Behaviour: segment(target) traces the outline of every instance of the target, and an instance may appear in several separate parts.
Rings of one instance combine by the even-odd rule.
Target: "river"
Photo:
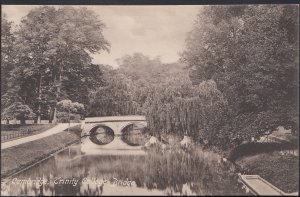
[[[15,176],[11,177],[6,181],[2,183],[2,188],[1,195],[8,195],[12,196],[17,195],[243,195],[245,194],[238,182],[234,166],[227,162],[221,162],[220,158],[217,154],[207,151],[203,151],[197,147],[190,151],[186,152],[177,147],[171,149],[164,153],[154,150],[149,152],[145,155],[104,155],[90,154],[81,152],[83,144],[79,143],[71,146],[54,155],[48,159]]]

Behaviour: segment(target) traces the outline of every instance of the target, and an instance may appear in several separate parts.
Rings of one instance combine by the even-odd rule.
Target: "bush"
[[[232,150],[229,154],[228,159],[232,161],[234,161],[239,158],[245,156],[253,155],[261,153],[265,153],[272,152],[278,150],[284,150],[293,148],[294,145],[290,143],[263,143],[255,142],[251,142],[249,143],[243,144],[238,146]]]
[[[68,123],[69,121],[69,114],[66,112],[58,112],[57,114],[57,118],[58,122],[63,123]],[[70,118],[71,122],[79,123],[80,121],[81,116],[78,114],[76,114],[70,113]]]

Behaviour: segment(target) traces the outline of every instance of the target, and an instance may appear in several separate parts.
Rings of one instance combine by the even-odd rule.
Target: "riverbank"
[[[299,173],[299,158],[298,154],[293,154],[293,150],[297,149],[298,145],[295,140],[287,143],[286,141],[280,143],[274,142],[270,142],[266,143],[258,142],[245,143],[233,149],[225,151],[220,150],[215,147],[210,147],[202,148],[206,151],[211,151],[217,154],[231,162],[236,166],[236,173],[239,173],[253,175],[258,175],[260,176],[281,190],[286,193],[291,193],[298,192],[299,184],[298,185]],[[174,136],[170,137],[174,139]],[[177,139],[177,143],[180,141]],[[198,144],[200,147],[202,146]]]
[[[1,178],[5,178],[9,175],[19,171],[47,157],[51,154],[73,143],[74,143],[80,139],[78,135],[72,132],[63,131],[63,132],[56,134],[37,140],[12,147],[2,150],[1,151]]]
[[[262,153],[254,155],[239,158],[234,162],[239,166],[240,166],[243,173],[248,174],[258,175],[260,176],[272,184],[286,193],[292,193],[298,191],[299,185],[298,186],[299,172],[299,167],[298,163],[299,159],[297,156],[286,154],[281,154],[278,150],[270,153]]]

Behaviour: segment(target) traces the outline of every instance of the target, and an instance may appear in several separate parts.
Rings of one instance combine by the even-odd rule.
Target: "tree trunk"
[[[70,123],[70,107],[69,105],[68,113],[68,117],[69,121],[68,126],[68,131],[69,133]]]
[[[20,119],[20,124],[23,124],[21,125],[26,124],[25,119],[25,117]]]
[[[49,123],[52,123],[53,117],[53,113],[54,107],[51,107],[51,109],[49,113]]]
[[[40,124],[41,122],[41,93],[42,79],[42,75],[40,75],[39,82],[39,88],[38,103],[38,111],[37,124]]]
[[[56,98],[56,102],[58,102],[60,94],[61,86],[61,71],[59,71],[59,74],[57,86]],[[53,118],[52,122],[55,123],[57,122],[57,116],[56,118],[57,114],[57,110],[56,103],[54,107]],[[56,79],[55,80],[57,83]]]
[[[57,116],[56,118],[57,110],[56,105],[54,108],[53,114],[52,123],[56,123],[57,121]]]

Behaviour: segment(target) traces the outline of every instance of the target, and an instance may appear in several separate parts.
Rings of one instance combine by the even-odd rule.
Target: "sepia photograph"
[[[1,196],[150,196],[208,196],[224,195],[245,196],[299,196],[299,4],[237,4],[215,5],[23,5],[1,4]]]

